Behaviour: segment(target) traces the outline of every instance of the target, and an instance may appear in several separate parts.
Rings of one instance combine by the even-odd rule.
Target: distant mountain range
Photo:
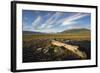
[[[58,33],[59,34],[67,34],[72,33],[70,34],[75,34],[84,33],[82,34],[86,33],[90,33],[90,30],[88,29],[83,28],[81,29],[72,29],[63,31]],[[49,34],[49,33],[45,33],[32,31],[23,31],[23,34],[31,34],[29,35],[34,34]],[[50,33],[50,34],[51,34],[52,33]]]
[[[90,33],[90,30],[88,29],[83,28],[81,29],[74,29],[66,30],[60,33],[73,33],[71,34],[78,33]]]
[[[23,31],[23,34],[44,34],[44,33],[32,31]]]

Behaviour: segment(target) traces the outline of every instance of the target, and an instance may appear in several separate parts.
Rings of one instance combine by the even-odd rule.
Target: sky
[[[48,11],[43,11],[27,10],[23,10],[22,13],[22,19],[23,31],[33,31],[38,32],[51,33],[55,33],[60,32],[71,29],[78,29],[83,28],[90,29],[91,21],[91,14],[89,13],[71,12],[64,12]]]

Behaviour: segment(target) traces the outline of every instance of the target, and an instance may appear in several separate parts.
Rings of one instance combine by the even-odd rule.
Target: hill
[[[32,34],[44,34],[44,33],[32,31],[23,31],[23,34],[31,35]]]
[[[89,34],[90,32],[90,30],[88,29],[83,28],[81,29],[72,29],[63,31],[60,33],[65,33],[78,34]]]
[[[81,29],[73,29],[67,30],[57,33],[49,33],[41,32],[29,31],[23,31],[23,34],[31,35],[38,34],[90,34],[90,30],[88,29],[83,28]]]

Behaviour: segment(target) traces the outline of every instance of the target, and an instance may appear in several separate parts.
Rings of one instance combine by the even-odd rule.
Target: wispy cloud
[[[71,16],[67,18],[67,21],[73,21],[79,19],[88,15],[89,14],[78,13],[76,14]]]
[[[30,26],[25,22],[23,22],[23,29],[24,31],[28,31],[33,28]]]
[[[42,17],[38,16],[37,17],[32,23],[32,27],[35,29],[38,29],[38,25],[41,23]]]
[[[63,13],[57,12],[56,13],[51,16],[51,17],[46,20],[44,24],[42,24],[41,28],[44,28],[42,29],[47,28],[48,28],[52,27],[57,20],[62,14]]]
[[[69,25],[77,23],[74,21],[84,17],[88,15],[88,14],[77,13],[77,14],[70,16],[60,20],[59,22],[58,20],[58,23],[62,23],[61,26]]]
[[[37,11],[35,12],[33,13],[35,14],[29,14],[31,15],[27,17],[27,16],[26,14],[27,20],[27,22],[25,17],[25,20],[22,22],[26,22],[28,23],[23,23],[23,30],[35,31],[42,32],[59,32],[63,30],[74,28],[80,28],[85,27],[86,29],[88,25],[89,27],[87,28],[91,28],[90,27],[89,21],[90,23],[89,19],[88,21],[84,20],[79,20],[81,19],[85,17],[88,18],[86,17],[91,15],[87,13],[79,13],[75,12],[77,13],[72,12],[74,13],[70,12],[72,13],[68,12],[46,12],[44,13],[40,11],[39,12]],[[87,26],[86,25],[85,26],[83,22],[86,22]],[[78,20],[83,24],[80,24],[77,20]],[[33,17],[33,22],[32,20]],[[34,16],[31,16],[32,15]],[[90,20],[90,17],[89,18]]]

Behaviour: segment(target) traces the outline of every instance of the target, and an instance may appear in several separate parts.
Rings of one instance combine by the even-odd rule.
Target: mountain
[[[41,32],[29,31],[23,31],[23,34],[31,35],[36,34],[89,34],[90,32],[90,30],[88,29],[83,28],[81,29],[73,29],[67,30],[57,33],[47,33]]]
[[[29,34],[27,35],[36,34],[44,34],[44,33],[32,31],[23,31],[23,34]]]
[[[88,29],[83,28],[79,29],[72,29],[63,31],[60,33],[73,33],[71,34],[81,33],[85,34],[86,33],[90,33],[90,30]]]

